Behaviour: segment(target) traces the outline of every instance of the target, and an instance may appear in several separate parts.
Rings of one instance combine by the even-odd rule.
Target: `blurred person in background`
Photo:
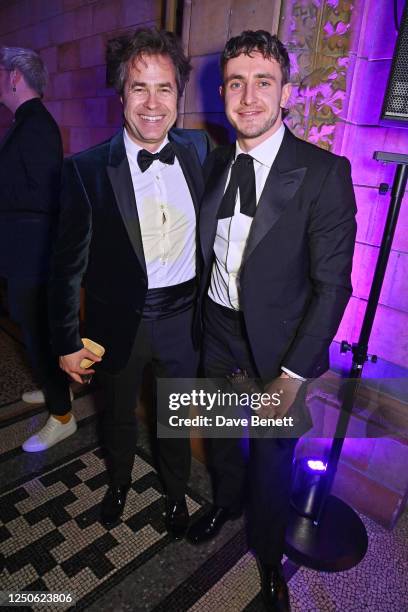
[[[23,443],[23,451],[34,452],[45,450],[74,433],[77,427],[71,408],[72,397],[66,375],[59,370],[57,359],[52,355],[49,339],[47,309],[47,283],[52,243],[59,210],[59,196],[63,151],[60,133],[56,122],[41,101],[47,81],[47,71],[40,56],[31,49],[2,46],[0,50],[0,102],[14,114],[14,122],[0,143],[0,276],[6,279],[10,315],[20,326],[27,352],[39,389],[23,394],[23,400],[29,403],[45,403],[50,415],[44,427]]]

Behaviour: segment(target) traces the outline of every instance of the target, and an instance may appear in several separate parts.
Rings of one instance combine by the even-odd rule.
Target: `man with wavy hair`
[[[111,140],[72,157],[64,164],[60,229],[55,249],[50,286],[51,323],[53,347],[59,356],[62,369],[78,382],[87,372],[80,365],[83,357],[99,362],[99,358],[84,348],[79,331],[78,314],[80,285],[83,280],[86,297],[86,335],[106,348],[106,354],[98,367],[106,403],[103,427],[110,483],[101,507],[101,521],[109,527],[121,517],[129,488],[136,447],[135,407],[145,366],[151,364],[156,377],[194,377],[199,359],[193,338],[196,286],[196,217],[203,186],[201,165],[208,151],[209,143],[205,132],[173,128],[177,117],[177,103],[192,69],[176,36],[169,32],[143,28],[108,43],[108,74],[120,97],[123,106],[124,126]],[[184,490],[189,476],[190,446],[187,439],[159,439],[158,444],[158,463],[166,494],[166,523],[168,531],[177,539],[183,537],[189,522]]]
[[[293,418],[294,430],[250,439],[248,472],[236,438],[211,440],[211,461],[215,478],[214,506],[190,529],[189,538],[195,545],[215,537],[226,521],[240,515],[245,500],[247,508],[249,546],[255,551],[261,578],[263,600],[268,610],[289,611],[289,598],[281,566],[289,504],[292,459],[297,437],[310,427],[308,416],[303,410],[304,380],[322,375],[328,367],[328,351],[351,293],[350,277],[355,236],[355,202],[348,160],[330,153],[294,137],[282,122],[282,114],[290,95],[288,52],[278,38],[263,30],[244,32],[228,41],[221,56],[222,91],[227,118],[238,133],[235,145],[217,148],[206,161],[207,184],[200,215],[200,241],[204,263],[201,292],[205,302],[203,364],[207,376],[214,378],[229,377],[238,370],[261,380],[267,393],[280,395],[280,406],[265,405],[264,416]]]

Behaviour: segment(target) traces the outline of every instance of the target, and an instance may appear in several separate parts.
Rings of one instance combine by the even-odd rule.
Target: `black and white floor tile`
[[[22,441],[45,422],[47,416],[41,407],[24,409],[11,389],[29,384],[30,376],[21,361],[21,351],[6,340],[2,345],[0,333],[0,348],[6,345],[12,369],[1,369],[0,375],[7,378],[13,369],[18,379],[2,380],[2,387],[11,399],[0,407],[3,417],[0,423],[0,583],[2,591],[43,591],[73,593],[76,599],[75,610],[87,609],[91,612],[262,612],[256,565],[246,546],[243,521],[228,523],[216,540],[196,549],[186,542],[172,542],[164,529],[162,491],[150,457],[147,432],[141,427],[140,446],[134,465],[133,482],[123,519],[108,531],[98,522],[98,505],[107,487],[104,462],[98,439],[98,415],[92,395],[77,397],[74,402],[74,410],[79,426],[76,434],[44,453],[26,454],[21,451]],[[391,533],[362,516],[369,535],[369,548],[366,556],[359,566],[343,573],[329,574],[298,567],[285,558],[284,571],[289,584],[293,612],[408,612],[408,514],[404,513]],[[209,479],[203,466],[194,460],[188,500],[190,513],[197,517],[204,511],[210,498]],[[36,604],[26,609],[41,610],[58,609]]]
[[[29,367],[24,355],[23,348],[20,342],[7,331],[0,327],[0,407],[18,401],[23,393],[34,388],[35,384]]]
[[[1,545],[4,566],[2,589],[7,591],[40,590],[76,593],[76,609],[83,609],[98,596],[151,557],[170,542],[164,528],[163,517],[164,508],[162,494],[157,476],[149,462],[139,454],[135,461],[133,483],[122,520],[110,530],[106,530],[98,520],[98,506],[107,487],[105,467],[100,449],[96,448],[84,452],[62,465],[3,493],[0,497]],[[194,516],[203,501],[192,494],[187,499],[190,514]]]

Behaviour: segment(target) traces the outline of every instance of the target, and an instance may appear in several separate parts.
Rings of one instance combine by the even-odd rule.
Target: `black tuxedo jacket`
[[[279,375],[281,365],[307,378],[320,376],[329,366],[328,353],[329,346],[337,330],[352,290],[350,280],[356,228],[355,219],[356,208],[349,161],[296,138],[286,129],[283,141],[262,192],[248,238],[239,277],[240,299],[252,352],[261,378],[266,382]],[[229,168],[235,152],[235,145],[214,150],[206,162],[206,189],[200,213],[200,238],[204,267],[201,285],[201,295],[207,291],[213,260],[213,248],[217,224],[217,212],[223,195]]]
[[[33,278],[47,278],[52,238],[56,224],[59,206],[59,195],[63,154],[62,144],[58,126],[38,97],[25,102],[17,109],[14,122],[0,145],[0,274],[10,278],[19,278],[31,283]]]
[[[107,348],[102,367],[112,372],[120,371],[127,363],[142,313],[148,284],[142,240],[134,191],[123,139],[122,130],[109,141],[68,159],[64,162],[60,223],[58,235],[52,260],[49,291],[50,320],[52,344],[56,354],[63,355],[77,351],[83,346],[80,337],[78,317],[81,281],[84,285],[86,296],[86,314],[85,318],[86,336]],[[209,151],[209,140],[203,131],[172,129],[169,134],[189,188],[197,213],[204,186],[201,164]]]

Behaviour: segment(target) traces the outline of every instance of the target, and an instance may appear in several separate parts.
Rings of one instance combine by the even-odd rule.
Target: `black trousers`
[[[114,375],[101,371],[98,375],[101,381],[105,402],[103,425],[105,447],[107,452],[107,464],[111,482],[116,485],[129,485],[136,451],[137,433],[137,424],[135,411],[145,366],[151,363],[155,378],[191,378],[196,376],[198,364],[198,354],[192,343],[192,326],[193,308],[186,311],[167,318],[152,321],[142,320],[138,329],[129,361],[123,370]],[[172,439],[161,438],[157,439],[158,468],[166,493],[174,499],[179,500],[184,496],[190,471],[191,455],[189,439]]]
[[[47,287],[45,282],[37,282],[33,280],[14,278],[9,278],[7,287],[10,315],[20,326],[29,359],[37,385],[44,390],[47,410],[52,414],[62,416],[71,410],[71,404],[69,392],[69,382],[67,376],[59,367],[57,357],[52,354],[49,338],[49,333],[47,307]]]
[[[209,439],[210,454],[209,459],[210,467],[214,477],[214,503],[234,511],[245,506],[247,519],[247,531],[248,545],[263,562],[274,564],[280,562],[284,551],[284,541],[288,514],[293,456],[297,440],[292,438],[250,438],[248,452],[240,439],[235,438]],[[251,352],[242,315],[224,308],[207,299],[205,306],[205,320],[203,346],[203,365],[206,377],[213,378],[221,378],[229,375],[238,368],[247,371],[250,377],[259,377]]]

